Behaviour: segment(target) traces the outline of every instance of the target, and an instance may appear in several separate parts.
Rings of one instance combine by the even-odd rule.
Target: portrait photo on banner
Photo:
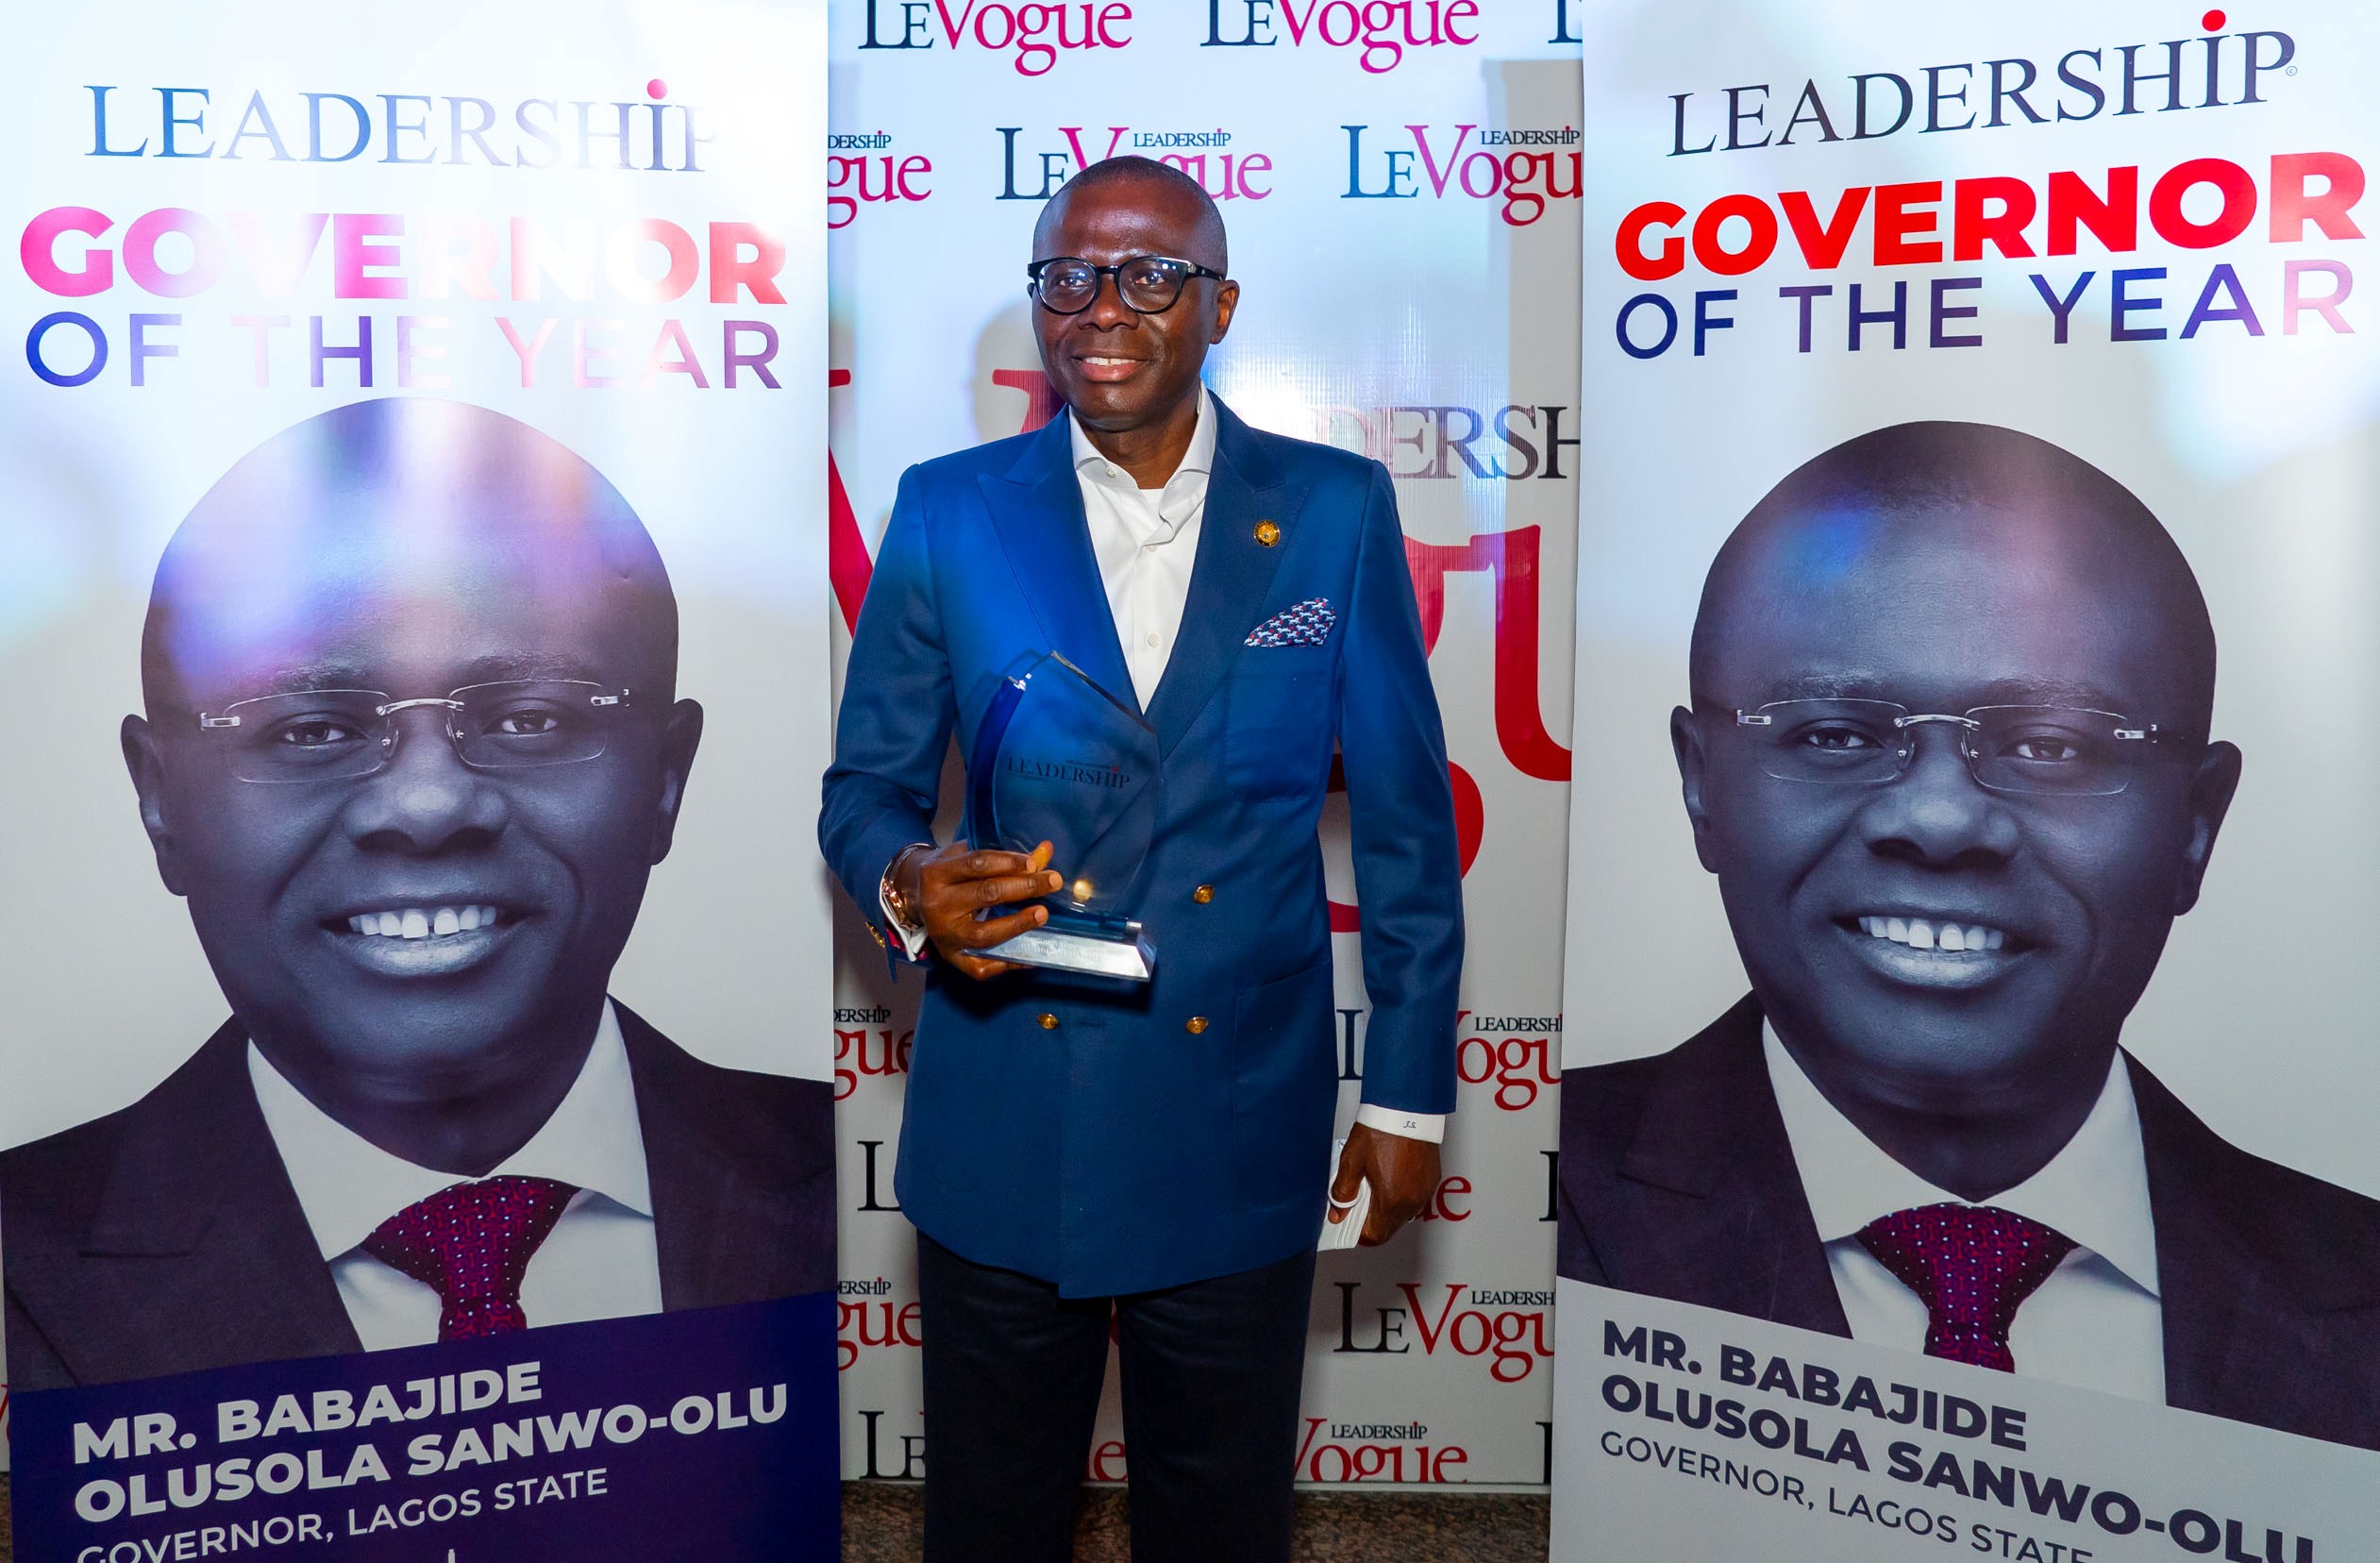
[[[141,712],[122,719],[121,752],[162,892],[181,898],[230,1016],[134,1104],[0,1154],[0,1221],[7,1233],[8,1379],[20,1392],[816,1292],[830,1286],[834,1254],[830,1086],[704,1063],[607,991],[688,797],[706,713],[678,683],[679,607],[664,563],[636,512],[595,468],[549,434],[460,400],[383,397],[307,417],[240,457],[180,522],[157,566],[138,650]]]
[[[2368,1305],[2380,1267],[2380,1202],[2229,1142],[2119,1041],[2181,917],[2227,886],[2205,882],[2233,798],[2255,765],[2217,720],[2219,626],[2190,562],[2159,518],[2118,479],[2049,441],[1986,423],[1891,424],[1832,445],[1780,479],[1726,535],[1707,568],[1666,738],[1691,849],[1714,884],[1751,992],[1710,995],[1711,1023],[1669,1050],[1565,1071],[1559,1272],[1565,1277],[2345,1443],[2380,1447],[2380,1328]]]

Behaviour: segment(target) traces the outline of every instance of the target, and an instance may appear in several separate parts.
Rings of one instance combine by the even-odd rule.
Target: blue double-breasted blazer
[[[1337,748],[1347,788],[1367,998],[1363,1099],[1391,1109],[1441,1114],[1454,1107],[1456,1003],[1463,946],[1458,852],[1446,752],[1392,488],[1381,464],[1333,448],[1252,430],[1217,401],[1215,452],[1185,612],[1169,663],[1145,714],[1158,734],[1160,792],[1152,849],[1121,911],[1141,920],[1158,955],[1153,981],[1131,985],[1024,971],[980,983],[932,963],[913,1045],[895,1186],[913,1223],[965,1258],[1052,1280],[1069,1297],[1142,1291],[1255,1268],[1314,1244],[1324,1209],[1339,1069],[1327,905],[1317,826]],[[917,465],[905,473],[856,630],[819,826],[825,858],[873,924],[883,869],[903,846],[929,839],[944,760],[954,731],[965,755],[995,681],[1023,655],[1057,650],[1128,702],[1133,692],[1088,535],[1065,417],[1039,430]],[[1268,618],[1319,597],[1333,616],[1321,644],[1244,645]]]

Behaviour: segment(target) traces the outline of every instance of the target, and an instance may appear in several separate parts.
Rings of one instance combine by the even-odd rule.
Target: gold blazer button
[[[1281,529],[1272,520],[1261,520],[1254,529],[1254,537],[1261,545],[1268,547],[1276,545],[1281,535]]]
[[[1193,1034],[1199,1034],[1208,1029],[1209,1021],[1203,1016],[1194,1016],[1186,1021],[1186,1030]]]
[[[1038,1016],[1038,1023],[1043,1030],[1055,1030],[1059,1023],[1058,1018],[1054,1014],[1046,1012]]]

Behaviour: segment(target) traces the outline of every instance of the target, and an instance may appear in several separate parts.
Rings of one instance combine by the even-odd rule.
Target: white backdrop
[[[1083,162],[1120,152],[1180,159],[1219,199],[1243,294],[1232,336],[1210,359],[1210,385],[1253,424],[1388,460],[1433,644],[1432,664],[1469,820],[1461,1095],[1433,1217],[1382,1251],[1322,1259],[1313,1318],[1299,1477],[1305,1482],[1538,1484],[1545,1479],[1552,1332],[1550,1176],[1558,1054],[1572,563],[1580,438],[1576,296],[1580,132],[1576,29],[1559,0],[1353,7],[1347,0],[1110,3],[1086,36],[1079,5],[1032,45],[1013,38],[1017,9],[880,4],[837,8],[829,181],[833,453],[852,523],[839,537],[837,589],[849,612],[907,464],[1036,426],[1048,413],[1021,273],[1041,200]],[[892,1207],[892,1165],[917,979],[894,983],[846,908],[834,1034],[842,1114],[845,1474],[913,1477],[923,1471],[912,1231]],[[1357,933],[1337,938],[1339,1005],[1354,1056],[1366,1021]],[[1086,1477],[1119,1481],[1129,1464],[1111,1395]],[[1342,825],[1325,815],[1332,895],[1351,898]],[[1358,1099],[1352,1078],[1343,1086],[1342,1126]]]

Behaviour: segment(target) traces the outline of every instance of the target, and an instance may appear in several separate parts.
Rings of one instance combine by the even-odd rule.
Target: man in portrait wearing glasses
[[[301,422],[246,455],[189,513],[158,565],[141,648],[145,714],[124,719],[122,747],[160,876],[187,908],[232,1016],[182,1067],[130,1108],[0,1155],[9,1382],[21,1391],[284,1358],[475,1337],[541,1325],[789,1296],[830,1286],[833,1264],[830,1086],[700,1063],[606,993],[653,867],[669,850],[704,714],[676,695],[678,608],[659,554],[634,513],[597,471],[552,439],[501,414],[459,403],[398,398],[357,403]]]
[[[1925,422],[1849,440],[1787,476],[1736,527],[1709,571],[1691,639],[1691,706],[1673,713],[1670,733],[1698,855],[1717,883],[1752,992],[1695,1038],[1666,1054],[1565,1072],[1560,1269],[1567,1277],[2344,1442],[2380,1446],[2380,1204],[2239,1151],[2218,1137],[2118,1044],[2177,916],[2192,908],[2242,767],[2239,750],[2210,736],[2217,649],[2205,603],[2182,551],[2133,494],[2065,450],[2003,428]]]
[[[1450,778],[1391,484],[1378,462],[1249,429],[1200,385],[1200,365],[1236,310],[1220,214],[1195,179],[1131,157],[1093,164],[1045,206],[1027,269],[1043,363],[1068,412],[1039,431],[919,465],[904,475],[855,635],[819,830],[826,858],[896,954],[928,963],[897,1171],[899,1202],[918,1230],[926,1426],[925,1556],[930,1561],[1066,1559],[1113,1327],[1120,1356],[1136,1559],[1287,1558],[1298,1410],[1317,1232],[1371,1189],[1364,1239],[1384,1241],[1435,1189],[1443,1116],[1452,1109],[1462,903]],[[1044,919],[1041,906],[977,917],[1058,890],[1062,877],[1035,854],[931,843],[936,789],[953,732],[971,755],[994,691],[1019,658],[1061,654],[1152,729],[1157,810],[1148,857],[1115,908],[1142,924],[1158,958],[1145,984],[1077,980],[981,953]],[[1317,829],[1336,747],[1344,761],[1369,1008],[1362,1106],[1334,1175],[1330,1157],[1337,1083],[1330,933]],[[1101,753],[1060,753],[1097,771]]]

